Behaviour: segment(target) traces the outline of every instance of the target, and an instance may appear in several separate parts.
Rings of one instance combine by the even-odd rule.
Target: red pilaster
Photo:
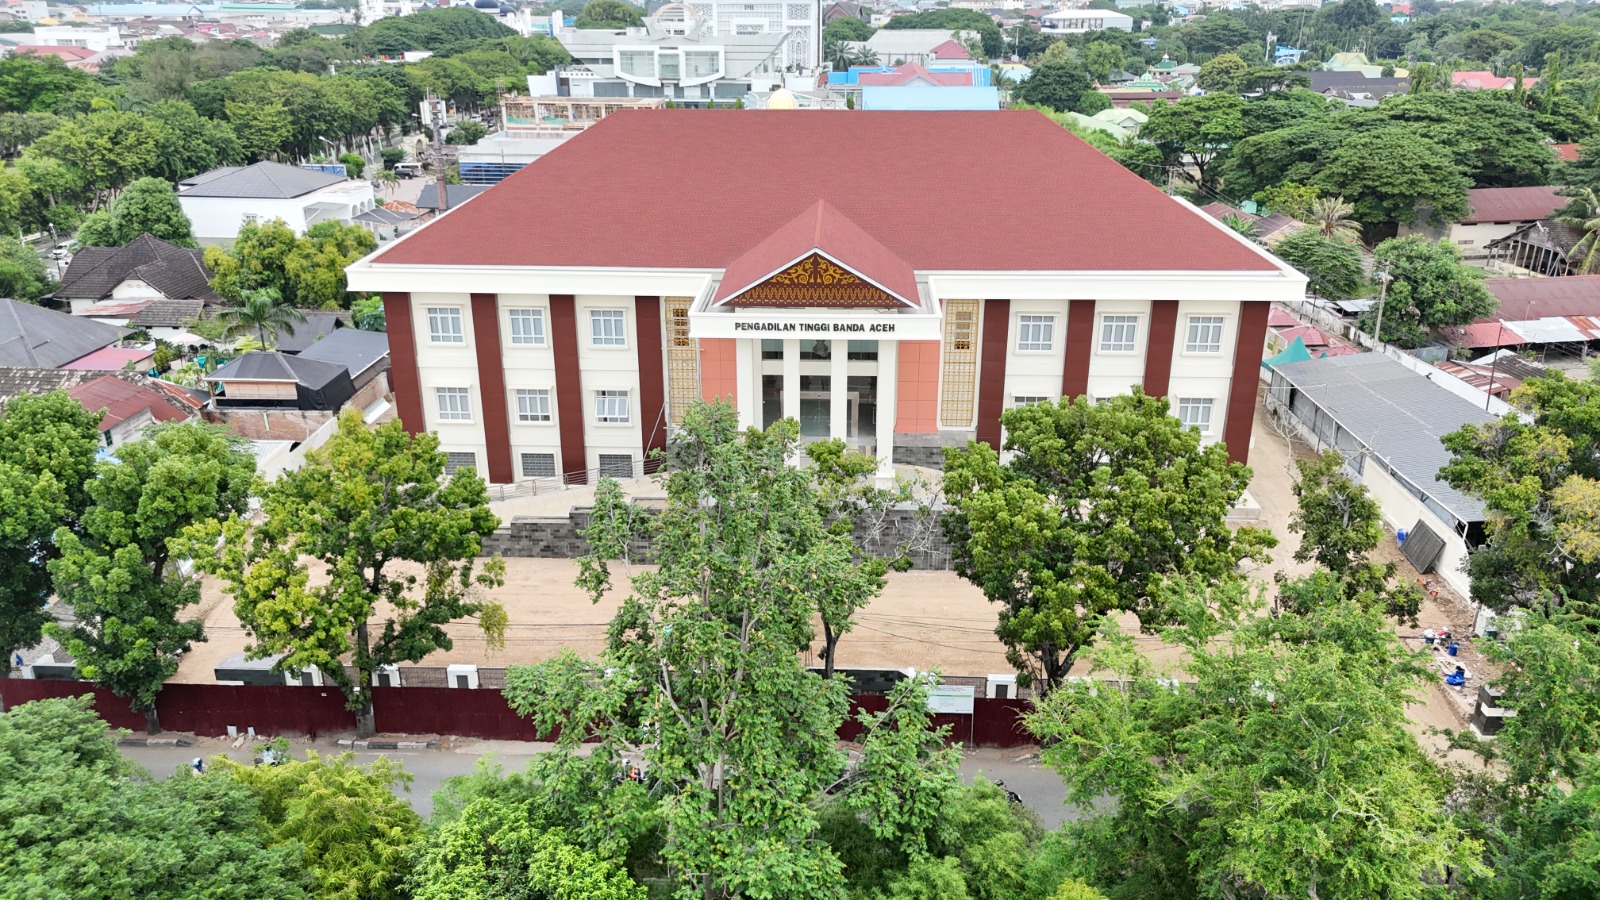
[[[395,398],[397,413],[407,431],[414,435],[426,431],[417,358],[415,326],[410,293],[385,291],[382,295],[390,353],[389,379]]]
[[[655,449],[664,449],[666,444],[667,426],[663,344],[661,302],[658,296],[635,296],[638,364],[640,383],[640,410],[642,429],[642,449],[646,459]]]
[[[1073,399],[1087,394],[1090,366],[1094,345],[1095,300],[1070,300],[1068,309],[1062,391],[1064,397]]]
[[[487,482],[495,484],[509,484],[514,480],[509,429],[508,398],[505,379],[499,326],[497,294],[472,293],[470,297],[482,409],[482,419],[487,452]]]
[[[1178,308],[1178,301],[1167,300],[1152,302],[1150,330],[1146,350],[1143,390],[1147,396],[1164,397],[1168,392],[1175,344]]]
[[[587,483],[587,461],[585,437],[585,409],[579,365],[579,339],[574,296],[551,294],[550,298],[552,345],[556,371],[555,387],[561,447],[561,469],[570,484]]]
[[[1257,394],[1260,383],[1260,366],[1264,351],[1264,343],[1270,307],[1270,302],[1245,302],[1240,304],[1240,322],[1225,422],[1224,439],[1228,446],[1230,459],[1236,462],[1247,462]]]
[[[1001,428],[1000,417],[1004,408],[1010,299],[990,299],[983,302],[983,313],[977,411],[976,440],[985,442],[998,451],[1001,447]]]

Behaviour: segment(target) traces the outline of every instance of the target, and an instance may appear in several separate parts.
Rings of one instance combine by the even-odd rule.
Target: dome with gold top
[[[779,88],[771,93],[768,98],[766,108],[770,110],[788,109],[790,110],[799,108],[798,100],[794,94],[786,88]]]

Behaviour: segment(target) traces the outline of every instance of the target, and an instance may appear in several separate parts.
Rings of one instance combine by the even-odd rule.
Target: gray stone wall
[[[858,523],[856,539],[864,552],[893,559],[904,552],[915,569],[949,569],[950,549],[937,520],[941,513],[931,513],[932,518],[909,506],[890,508],[874,521]],[[483,553],[512,557],[547,558],[576,558],[588,552],[588,546],[581,533],[590,523],[592,511],[587,507],[575,507],[564,517],[516,516],[485,540]],[[635,562],[648,563],[652,561],[652,548],[648,541],[636,541],[630,549]]]
[[[892,460],[894,464],[916,466],[938,470],[942,470],[944,460],[943,453],[943,448],[935,446],[910,446],[895,444]]]

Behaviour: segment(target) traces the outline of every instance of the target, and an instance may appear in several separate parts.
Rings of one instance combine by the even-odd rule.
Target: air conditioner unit
[[[447,666],[448,687],[454,688],[475,689],[479,687],[478,666],[470,664],[453,664]]]
[[[320,687],[324,686],[323,676],[319,669],[314,665],[297,672],[284,672],[285,684],[292,686],[311,686]]]
[[[985,697],[993,699],[1011,699],[1017,696],[1016,674],[991,674],[987,676]]]
[[[398,665],[381,665],[372,675],[372,687],[401,687],[402,683]]]

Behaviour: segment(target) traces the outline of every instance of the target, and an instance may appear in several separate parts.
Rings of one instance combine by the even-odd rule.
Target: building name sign
[[[750,321],[734,321],[733,326],[735,332],[760,332],[806,334],[849,334],[854,333],[895,334],[896,322],[838,322]]]

